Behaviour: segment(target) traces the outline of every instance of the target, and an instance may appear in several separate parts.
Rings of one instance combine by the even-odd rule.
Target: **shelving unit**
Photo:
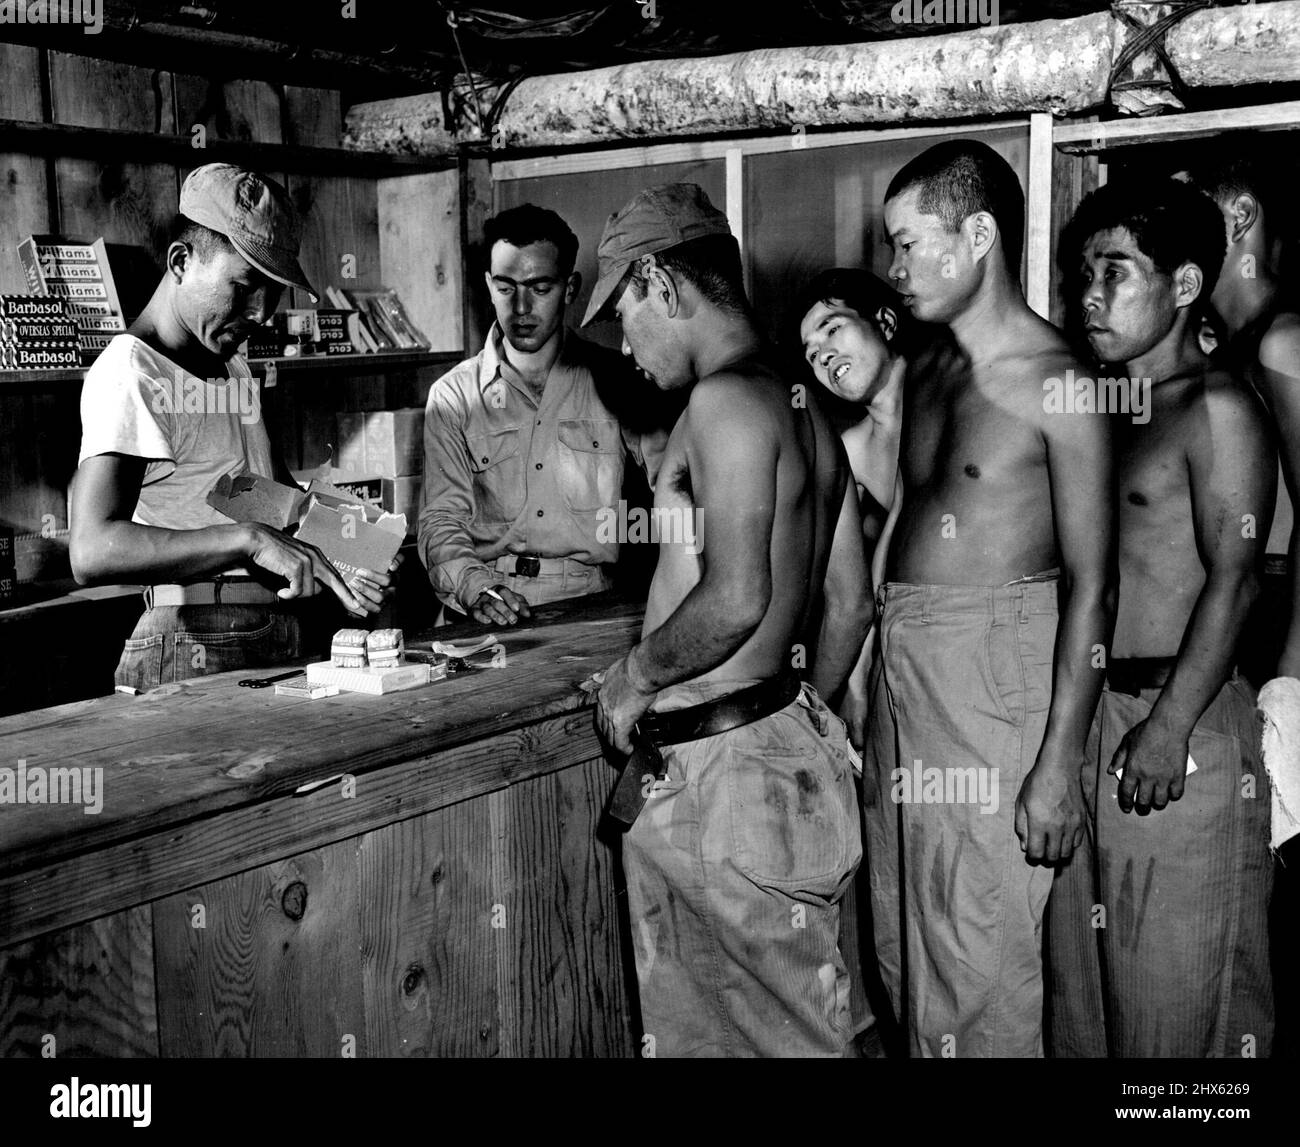
[[[160,162],[186,167],[208,162],[230,162],[270,172],[375,178],[406,176],[456,168],[456,157],[438,159],[336,148],[215,139],[197,148],[190,136],[97,127],[89,128],[0,118],[0,152],[97,159],[116,163],[128,156],[132,162]]]
[[[279,376],[304,372],[344,370],[356,373],[369,373],[397,369],[411,369],[428,366],[453,366],[465,357],[463,352],[392,351],[361,354],[331,356],[319,355],[299,357],[248,360],[255,371],[274,363]],[[0,386],[79,383],[85,380],[86,368],[69,369],[17,371],[0,371]]]

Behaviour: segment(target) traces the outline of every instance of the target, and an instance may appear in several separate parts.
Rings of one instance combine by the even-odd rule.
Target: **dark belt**
[[[1178,658],[1168,657],[1164,658],[1137,658],[1111,659],[1106,668],[1106,684],[1111,691],[1139,697],[1143,689],[1163,688],[1171,677]]]
[[[797,675],[787,672],[706,703],[661,713],[648,713],[637,722],[632,734],[633,752],[628,758],[606,810],[612,819],[630,828],[646,803],[653,781],[664,778],[666,767],[659,750],[661,746],[688,742],[722,734],[780,712],[800,695],[801,683]]]

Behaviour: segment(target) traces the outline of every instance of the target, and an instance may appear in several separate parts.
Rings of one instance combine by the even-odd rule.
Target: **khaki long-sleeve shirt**
[[[595,375],[622,369],[617,355],[565,331],[559,357],[551,369],[539,403],[501,352],[502,331],[495,323],[482,351],[442,376],[429,391],[424,424],[425,464],[423,502],[419,518],[418,547],[436,594],[445,605],[466,612],[483,591],[501,580],[491,563],[509,553],[601,564],[618,560],[618,542],[597,539],[602,510],[617,512],[624,470],[624,443],[619,423],[597,394]],[[599,531],[600,539],[612,536],[607,527]]]

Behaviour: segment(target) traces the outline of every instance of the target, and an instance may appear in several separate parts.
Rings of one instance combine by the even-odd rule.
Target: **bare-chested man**
[[[1272,868],[1268,850],[1269,788],[1259,757],[1254,690],[1234,671],[1236,647],[1255,596],[1276,489],[1276,459],[1262,405],[1246,383],[1211,365],[1198,343],[1199,317],[1224,261],[1222,222],[1212,201],[1185,184],[1169,180],[1136,187],[1109,185],[1084,200],[1063,239],[1063,250],[1080,252],[1083,317],[1093,352],[1134,384],[1150,388],[1149,418],[1116,420],[1120,575],[1118,616],[1083,777],[1090,810],[1088,839],[1058,876],[1050,907],[1053,1054],[1070,1056],[1221,1057],[1269,1054],[1273,1025],[1266,915]]]
[[[799,332],[805,358],[820,386],[858,412],[859,417],[841,432],[862,509],[863,529],[875,585],[882,581],[885,531],[895,501],[902,422],[903,383],[907,367],[902,329],[911,321],[896,292],[869,271],[837,267],[817,275],[804,290],[795,313],[803,313]],[[852,745],[862,751],[869,705],[867,684],[872,642],[869,636],[837,710],[846,723]]]
[[[1050,380],[1078,367],[1058,331],[1030,311],[1019,287],[1024,198],[1012,169],[987,145],[958,139],[934,146],[902,168],[887,190],[884,215],[894,257],[889,273],[916,319],[949,323],[958,348],[908,386],[901,462],[903,501],[880,594],[879,644],[863,783],[878,960],[914,1056],[1035,1056],[1043,1054],[1040,931],[1055,863],[1067,857],[1083,835],[1084,807],[1079,778],[1087,733],[1101,684],[1093,653],[1106,643],[1113,613],[1113,492],[1107,420],[1050,414],[1045,399]]]
[[[639,645],[609,669],[599,696],[598,721],[607,740],[624,753],[637,741],[663,747],[661,774],[625,840],[624,855],[644,1029],[658,1056],[841,1055],[850,1042],[849,978],[838,948],[839,902],[861,858],[861,839],[844,726],[818,697],[838,689],[855,662],[872,613],[855,490],[841,444],[816,403],[792,403],[792,384],[776,372],[745,298],[737,246],[724,217],[694,184],[670,184],[644,190],[607,222],[599,249],[599,276],[586,321],[612,306],[623,327],[624,350],[663,391],[691,388],[688,402],[669,439],[654,492],[661,547]],[[825,604],[810,687],[792,674],[824,588]],[[697,524],[673,537],[672,523],[685,515]]]
[[[1300,557],[1300,532],[1295,532],[1293,504],[1300,498],[1300,301],[1294,288],[1287,290],[1279,277],[1277,251],[1290,204],[1287,174],[1277,162],[1276,147],[1260,141],[1248,146],[1198,147],[1199,161],[1184,173],[1190,182],[1217,202],[1223,217],[1227,246],[1224,265],[1210,300],[1221,332],[1220,350],[1230,368],[1251,383],[1264,401],[1275,422],[1281,464],[1277,508],[1265,548],[1267,559],[1261,605],[1246,632],[1251,648],[1243,650],[1243,668],[1261,684],[1272,676],[1300,678],[1300,577],[1295,575]]]

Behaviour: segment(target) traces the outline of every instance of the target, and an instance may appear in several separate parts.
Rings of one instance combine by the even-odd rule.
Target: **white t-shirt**
[[[117,453],[149,460],[132,520],[140,524],[172,529],[189,529],[228,524],[233,520],[208,505],[205,499],[222,475],[250,472],[271,476],[272,459],[269,441],[261,416],[260,386],[241,355],[227,361],[227,379],[200,380],[131,334],[115,336],[88,370],[81,396],[82,439],[78,463],[100,454]]]

